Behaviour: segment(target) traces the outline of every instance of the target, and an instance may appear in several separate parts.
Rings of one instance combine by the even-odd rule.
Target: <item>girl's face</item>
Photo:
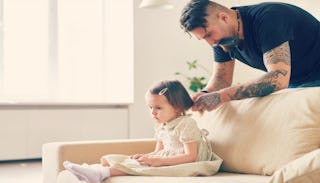
[[[167,99],[164,95],[156,95],[148,93],[146,95],[146,102],[150,109],[151,115],[158,123],[165,123],[169,122],[174,119],[181,115],[180,114],[179,110],[175,108],[170,104],[169,103]]]

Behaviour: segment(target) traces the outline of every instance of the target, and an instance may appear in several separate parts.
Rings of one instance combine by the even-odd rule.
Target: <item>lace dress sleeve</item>
[[[187,118],[183,120],[179,126],[178,131],[179,129],[179,140],[183,143],[187,143],[191,142],[198,141],[201,139],[201,132],[197,125],[195,120],[191,118]]]

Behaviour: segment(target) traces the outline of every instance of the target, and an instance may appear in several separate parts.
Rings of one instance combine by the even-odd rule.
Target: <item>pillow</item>
[[[276,174],[273,175],[268,183],[315,183],[319,182],[320,178],[320,149],[317,149],[289,163],[279,170],[274,173]]]
[[[225,103],[220,107],[214,111],[205,113],[202,117],[198,117],[199,127],[207,129],[210,132],[208,138],[212,144],[214,152],[223,159],[222,170],[230,172],[268,175],[272,175],[275,171],[289,162],[302,156],[320,147],[320,87],[314,87],[312,88],[285,89],[264,97],[258,98],[252,98]]]

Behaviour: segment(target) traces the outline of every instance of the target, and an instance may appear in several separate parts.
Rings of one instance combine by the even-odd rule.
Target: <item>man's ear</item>
[[[229,15],[225,12],[219,12],[218,15],[218,19],[226,23],[229,23]]]

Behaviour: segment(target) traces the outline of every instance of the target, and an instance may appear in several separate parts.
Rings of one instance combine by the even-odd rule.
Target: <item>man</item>
[[[253,97],[262,97],[279,90],[291,87],[320,86],[320,24],[318,20],[304,10],[295,6],[283,3],[265,3],[249,6],[235,7],[230,9],[217,3],[207,0],[192,0],[183,9],[180,21],[182,28],[187,32],[191,32],[194,36],[200,40],[205,40],[209,45],[213,47],[215,62],[213,64],[213,73],[204,91],[199,93],[194,96],[195,104],[192,110],[205,110],[210,111],[216,108],[224,102],[232,100],[238,100]],[[231,86],[234,69],[235,59],[240,61],[254,68],[266,71],[262,76],[237,86]]]

